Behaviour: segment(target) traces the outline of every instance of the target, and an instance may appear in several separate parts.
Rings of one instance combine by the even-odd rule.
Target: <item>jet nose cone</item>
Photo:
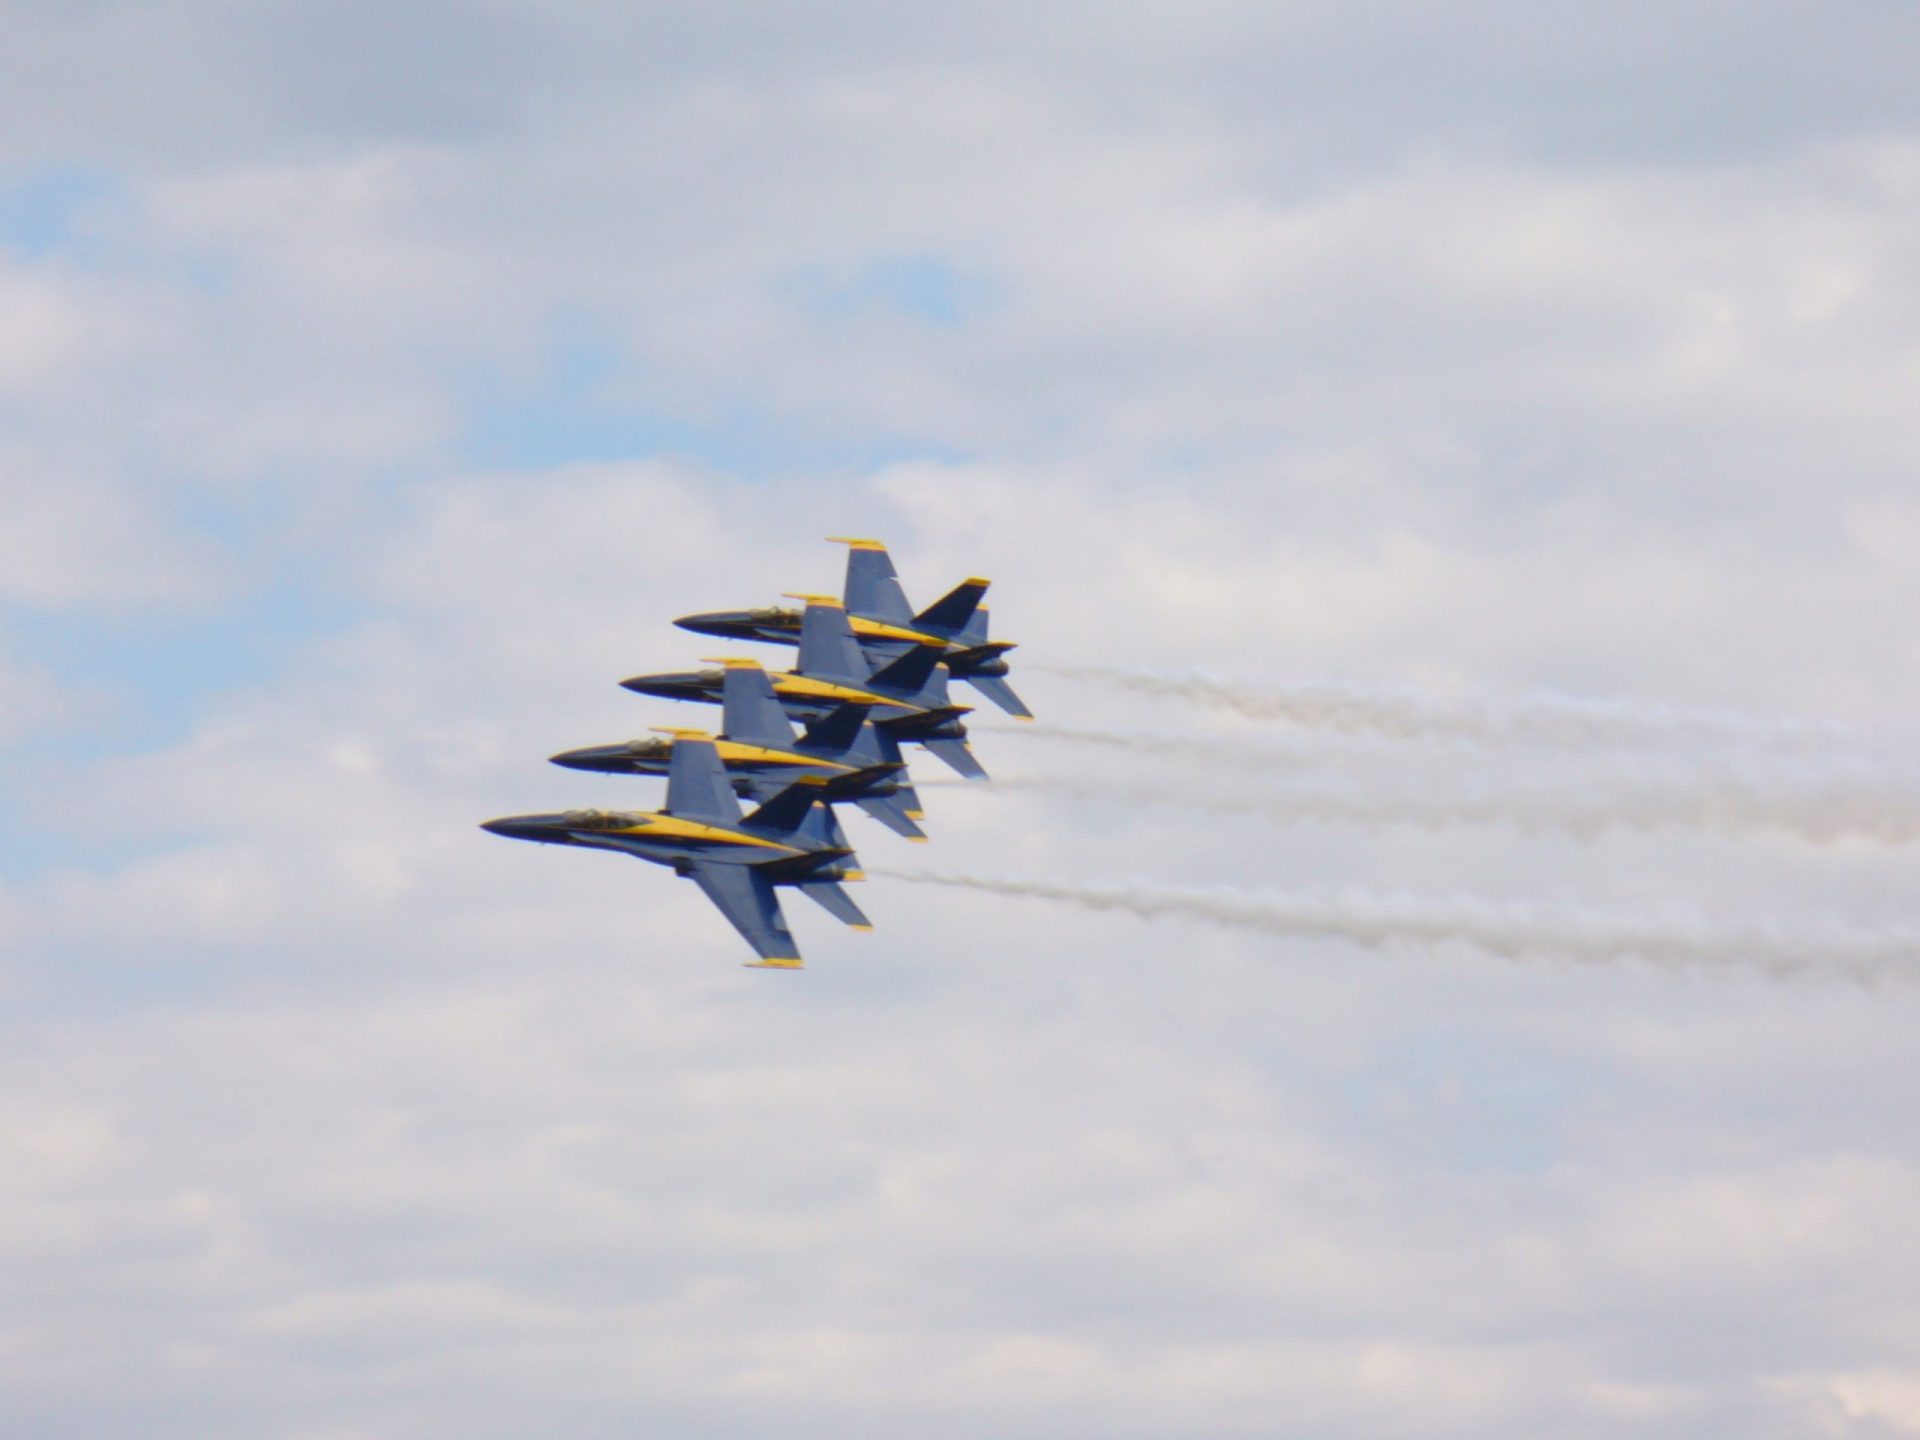
[[[627,768],[629,748],[625,743],[578,748],[550,756],[550,763],[567,768],[586,771],[612,771]]]
[[[751,617],[744,611],[701,612],[680,617],[673,622],[677,627],[696,633],[725,638],[735,638],[744,635],[750,637],[752,632]]]
[[[722,681],[718,670],[711,672],[680,672],[660,673],[630,677],[621,681],[621,687],[637,693],[673,699],[707,699],[711,689]]]
[[[508,838],[538,841],[550,838],[546,817],[534,816],[509,816],[483,822],[480,828],[490,833]]]

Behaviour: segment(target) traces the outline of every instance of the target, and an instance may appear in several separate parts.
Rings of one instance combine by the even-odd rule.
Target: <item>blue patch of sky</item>
[[[35,790],[31,776],[64,773],[106,756],[145,753],[177,743],[228,694],[268,680],[282,670],[299,642],[347,624],[355,613],[349,604],[299,589],[268,588],[208,613],[186,615],[170,612],[124,615],[44,611],[13,615],[9,629],[20,658],[54,672],[64,685],[100,703],[83,705],[81,718],[68,725],[41,730],[8,749],[0,774],[16,797]],[[170,832],[148,815],[121,829],[73,831],[43,821],[30,806],[0,809],[0,875],[19,877],[62,866],[95,869],[117,866],[144,854],[191,842],[192,834]]]
[[[301,585],[267,586],[200,614],[165,611],[107,615],[78,611],[37,611],[14,615],[10,628],[20,656],[53,672],[63,684],[103,693],[108,701],[98,719],[32,743],[72,756],[150,751],[180,740],[214,697],[269,680],[303,641],[351,623],[357,609],[345,599],[316,593]]]
[[[836,274],[817,269],[800,272],[793,280],[793,291],[812,313],[829,319],[892,312],[940,329],[956,329],[990,311],[997,301],[996,288],[982,276],[961,270],[937,256],[921,254],[875,257],[847,273]]]
[[[284,557],[265,578],[208,606],[191,609],[157,608],[132,612],[14,607],[5,617],[9,648],[21,663],[44,670],[81,699],[75,720],[30,734],[0,757],[0,779],[16,797],[32,791],[35,777],[69,771],[104,757],[150,752],[177,743],[227,695],[271,681],[312,639],[347,627],[365,614],[363,606],[331,585],[295,552]],[[161,833],[145,822],[112,834],[75,834],[41,823],[17,805],[0,808],[0,875],[19,876],[55,867],[106,867],[194,838]],[[271,494],[218,505],[204,503],[179,512],[182,524],[238,557],[277,550],[291,520]]]
[[[53,167],[26,174],[0,175],[0,248],[30,260],[54,260],[86,270],[110,265],[115,272],[150,277],[210,296],[230,291],[237,265],[233,256],[213,250],[196,250],[172,243],[159,245],[144,227],[136,198],[124,180],[109,172],[81,167]]]
[[[30,258],[84,249],[88,239],[81,226],[81,217],[90,209],[125,198],[125,187],[111,174],[77,167],[57,167],[14,178],[0,177],[0,245]]]
[[[612,336],[577,315],[558,321],[547,360],[532,379],[520,380],[495,372],[470,373],[463,384],[463,422],[458,459],[474,468],[540,468],[576,462],[628,460],[659,456],[692,460],[751,480],[805,471],[873,468],[904,459],[959,459],[951,450],[924,438],[883,433],[829,434],[745,402],[722,403],[699,417],[634,403],[627,397],[642,389],[638,368]]]

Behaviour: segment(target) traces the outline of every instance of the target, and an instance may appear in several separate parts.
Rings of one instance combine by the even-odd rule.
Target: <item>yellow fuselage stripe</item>
[[[943,637],[850,614],[849,620],[852,630],[858,635],[873,638],[897,640],[923,645],[947,647],[949,642]]]
[[[817,759],[793,752],[728,740],[719,740],[713,743],[722,762],[736,760],[775,765],[803,766],[842,771],[852,771],[855,767]]]
[[[641,823],[633,826],[601,833],[632,836],[639,839],[685,839],[770,849],[792,854],[803,854],[804,850],[708,823],[662,814],[648,814],[639,818]]]
[[[856,688],[818,680],[788,672],[772,677],[776,693],[810,699],[822,699],[915,711],[920,711],[921,707]]]
[[[858,638],[891,640],[918,645],[937,646],[947,650],[959,651],[969,648],[965,643],[951,638],[895,625],[848,613],[850,628]],[[774,622],[757,622],[766,628],[776,629],[786,634],[797,634],[802,626],[798,613]]]

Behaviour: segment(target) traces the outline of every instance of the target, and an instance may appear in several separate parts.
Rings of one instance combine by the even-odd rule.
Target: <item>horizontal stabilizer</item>
[[[977,577],[966,580],[914,617],[916,627],[959,634],[967,628],[991,582]]]
[[[984,780],[990,777],[973,755],[965,740],[954,738],[938,738],[918,741],[930,752],[966,779]]]
[[[829,880],[811,880],[801,882],[795,887],[845,924],[856,928],[871,929],[872,924],[838,882]]]
[[[996,676],[965,676],[966,681],[1004,711],[1017,718],[1029,720],[1033,718],[1032,713],[1004,678]]]
[[[890,795],[857,798],[855,802],[864,812],[894,832],[911,841],[924,841],[927,837],[924,831],[907,812],[909,807],[899,793]]]

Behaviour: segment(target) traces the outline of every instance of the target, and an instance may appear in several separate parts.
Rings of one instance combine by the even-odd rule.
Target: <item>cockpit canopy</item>
[[[605,830],[629,828],[635,824],[635,817],[622,812],[609,812],[596,809],[564,811],[563,819],[570,828],[585,830]]]
[[[776,623],[797,624],[801,618],[801,611],[788,607],[770,606],[753,609],[747,613],[752,621],[760,623]]]

